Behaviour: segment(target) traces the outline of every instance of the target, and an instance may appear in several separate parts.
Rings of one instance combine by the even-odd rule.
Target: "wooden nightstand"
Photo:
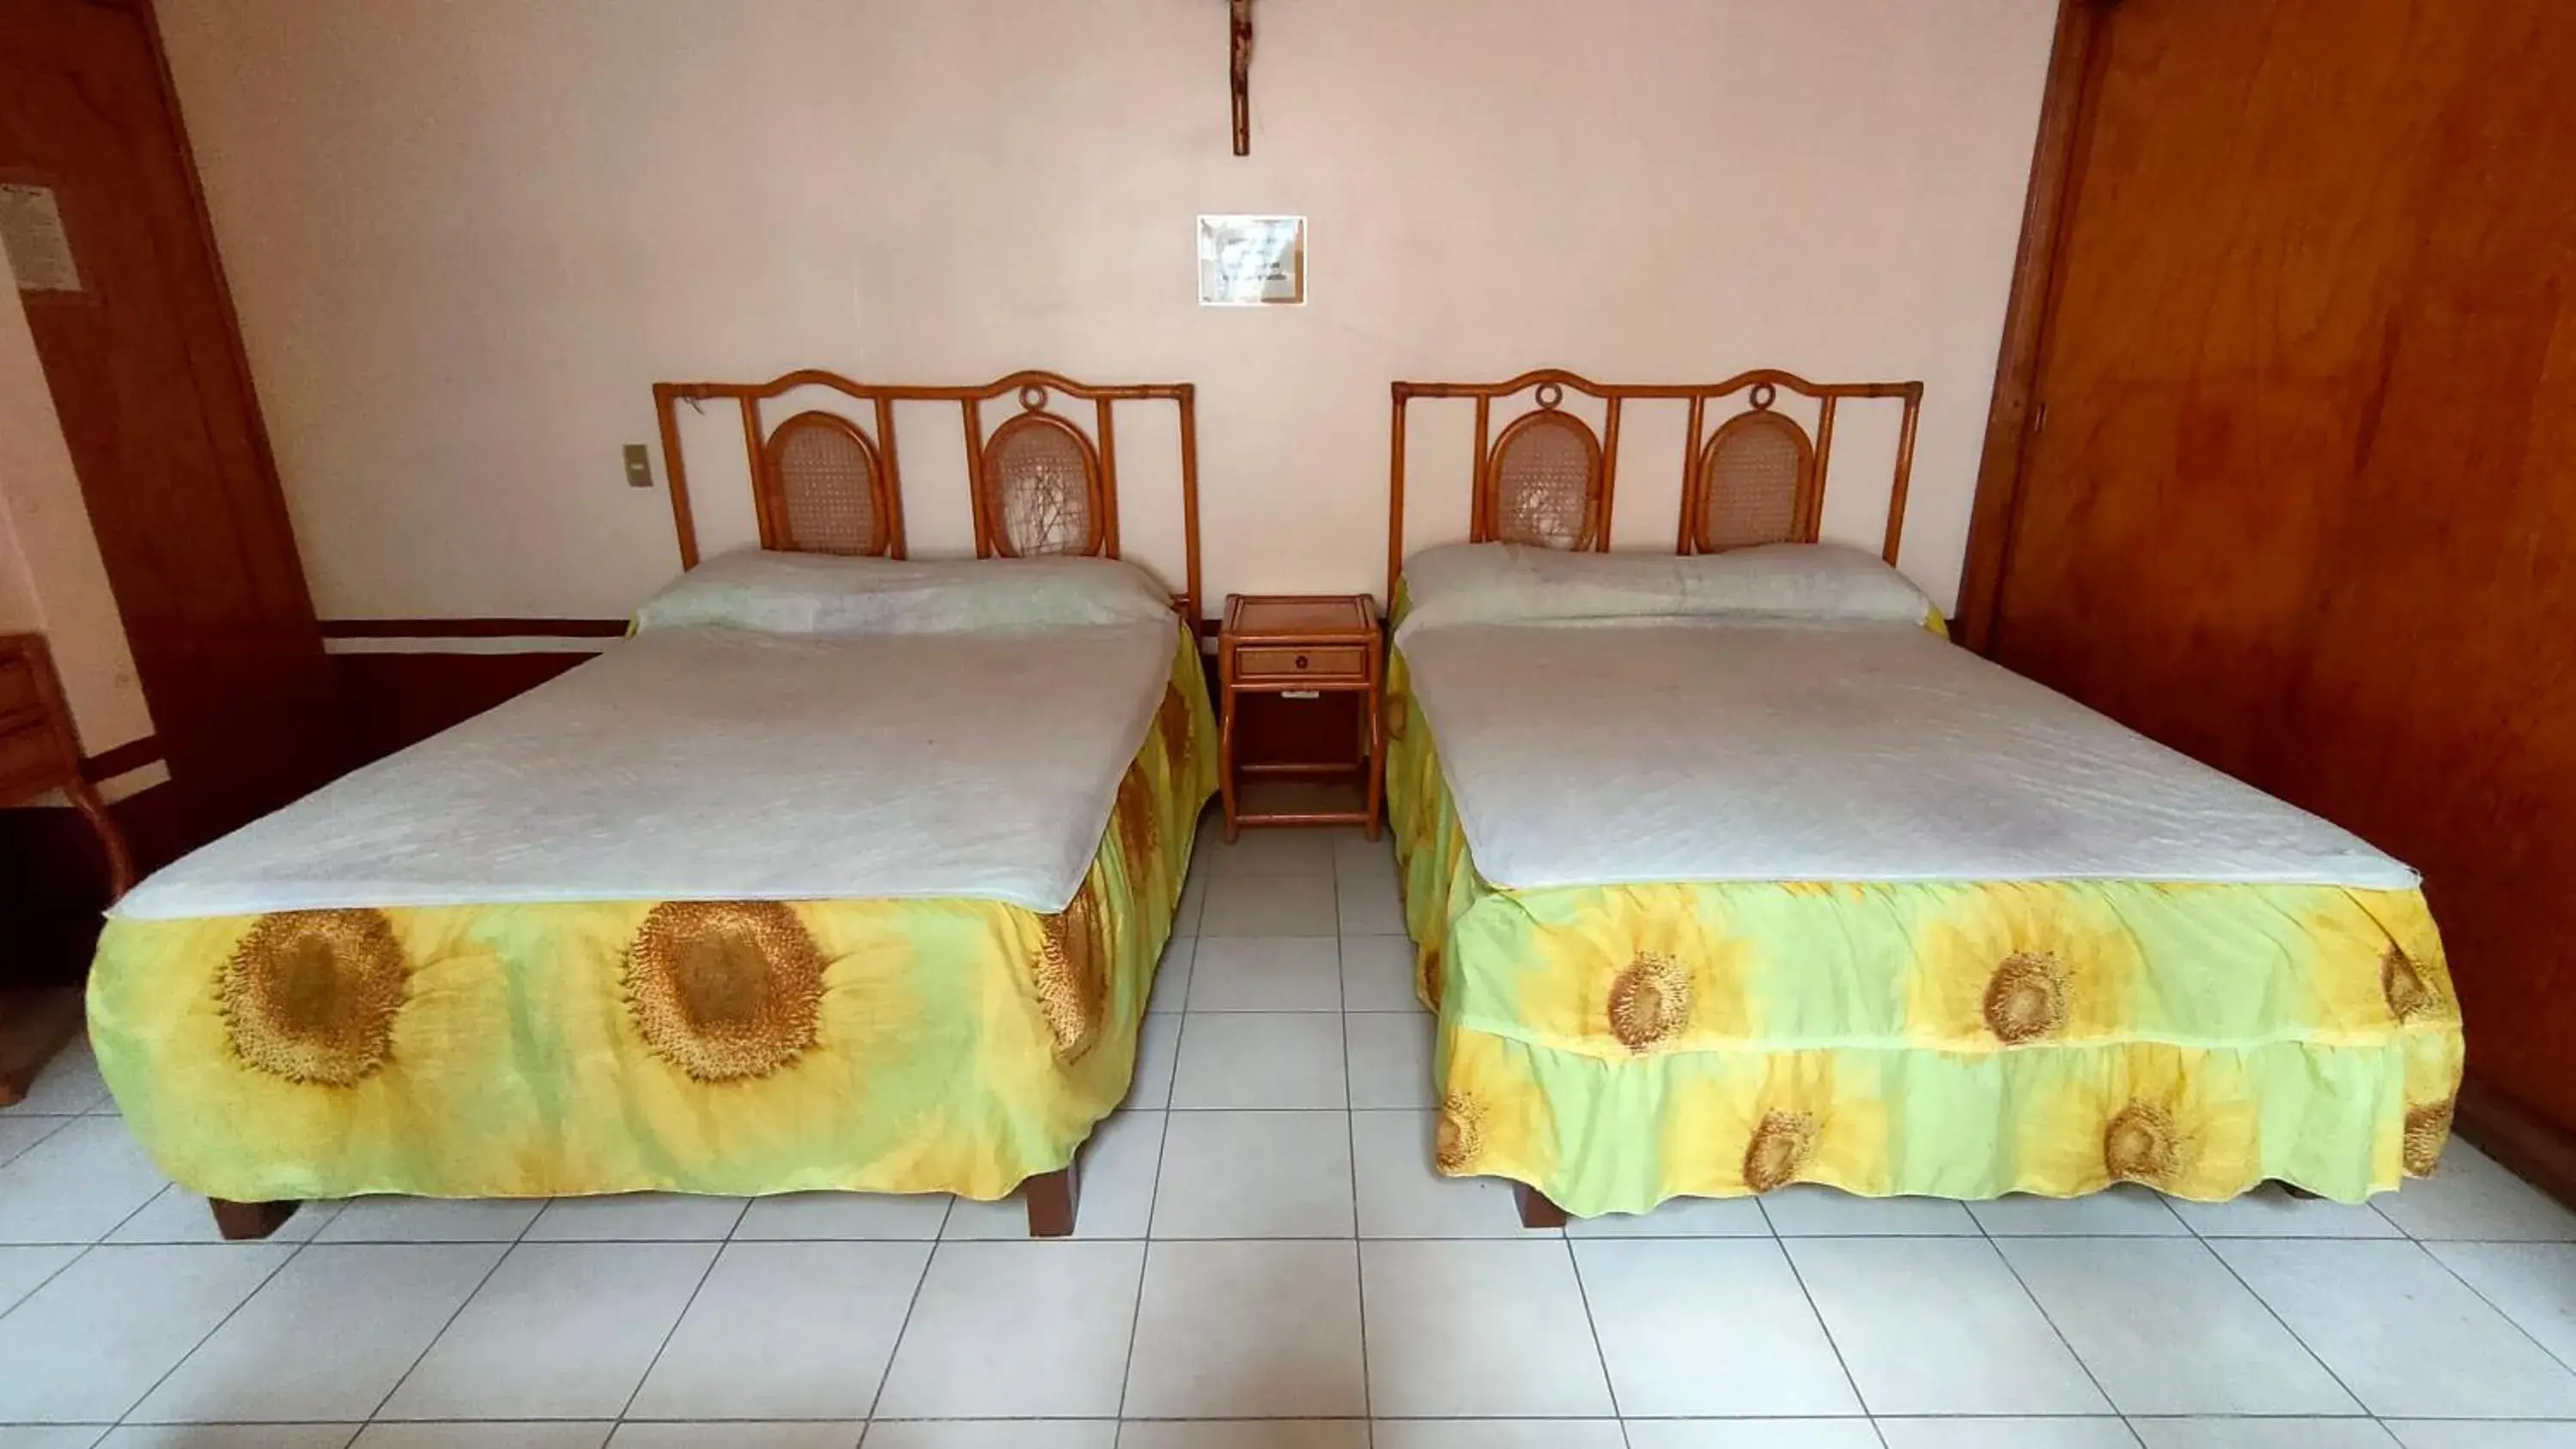
[[[14,805],[53,789],[60,789],[97,833],[109,867],[111,900],[132,885],[132,865],[124,840],[97,791],[82,773],[82,756],[67,704],[42,635],[0,633],[0,806]],[[53,1020],[20,1019],[23,1008],[0,1002],[0,1107],[16,1102],[47,1057],[81,1027],[79,1010],[48,1014]]]
[[[1228,841],[1236,839],[1243,825],[1361,824],[1376,839],[1382,798],[1384,731],[1382,712],[1383,643],[1373,598],[1366,595],[1314,596],[1229,595],[1219,639],[1220,686],[1220,777]],[[1360,739],[1353,762],[1236,761],[1237,701],[1244,694],[1311,695],[1350,693],[1360,696]],[[1258,810],[1247,809],[1242,795],[1251,778],[1357,775],[1357,807],[1337,810],[1317,804]]]

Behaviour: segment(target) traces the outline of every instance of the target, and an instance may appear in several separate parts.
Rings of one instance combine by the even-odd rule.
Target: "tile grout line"
[[[1146,1224],[1140,1239],[1139,1276],[1132,1305],[1128,1351],[1123,1359],[1113,1447],[1123,1436],[1125,1403],[1135,1367],[1136,1344],[1140,1336],[1146,1276],[1150,1270],[1153,1221],[1159,1210],[1160,1179],[1168,1156],[1171,1097],[1177,1083],[1177,1070],[1188,1017],[1186,994],[1173,1045],[1173,1083],[1166,1086],[1164,1120],[1152,1185],[1149,1192]],[[1189,987],[1194,993],[1197,983],[1197,948],[1194,943]]]
[[[907,1302],[905,1314],[896,1334],[889,1346],[886,1363],[861,1423],[860,1440],[862,1446],[876,1420],[876,1413],[891,1380],[893,1367],[908,1332],[929,1272],[938,1252],[945,1243],[945,1229],[955,1210],[957,1198],[951,1194],[940,1225],[927,1245],[923,1264]]]
[[[2433,1252],[2431,1244],[2410,1236],[2408,1240],[2422,1253],[2498,1316],[2511,1325],[2547,1357],[2564,1369],[2576,1371],[2576,1365],[2571,1365],[2566,1358],[2553,1350],[2515,1316],[2462,1275],[2437,1253]]]
[[[1839,1341],[1815,1300],[1787,1240],[1780,1235],[1761,1193],[1752,1196],[1768,1230],[1768,1237],[1789,1267],[1819,1328],[1824,1334],[1857,1405],[1882,1447],[1886,1449],[1886,1440],[1875,1413],[1860,1389]]]
[[[18,1247],[64,1246],[75,1248],[73,1254],[0,1311],[0,1320],[5,1320],[18,1309],[34,1299],[43,1289],[87,1257],[98,1244],[10,1244],[5,1246]]]
[[[2074,1346],[2007,1254],[1973,1211],[1963,1204],[1962,1209],[1977,1227],[1979,1239],[1984,1242],[1997,1261],[2001,1262],[2031,1305],[2087,1379],[2105,1406],[2115,1415],[2119,1415],[2124,1428],[2143,1449],[2143,1439],[2128,1423],[2123,1409],[2107,1391],[2093,1367]]]
[[[2378,1415],[2315,1348],[2306,1341],[2270,1301],[2254,1288],[2215,1245],[2195,1235],[2195,1239],[2246,1293],[2262,1306],[2266,1313],[2301,1348],[2371,1422],[2378,1422]]]
[[[175,1183],[165,1183],[164,1187],[148,1196],[142,1202],[118,1219],[117,1223],[99,1236],[94,1242],[93,1246],[109,1246],[108,1240],[147,1210],[164,1196],[180,1190]]]
[[[1350,1016],[1344,936],[1334,935],[1334,979],[1344,1060],[1344,1072],[1346,1144],[1351,1175],[1352,1245],[1362,1376],[1364,1429],[1363,1440],[1366,1449],[1374,1449],[1374,1420],[1373,1389],[1367,1356],[1365,1264],[1357,1182],[1356,1110],[1350,1084],[1351,1064]],[[1329,846],[1333,854],[1336,923],[1339,924],[1339,864],[1338,843]]]
[[[679,1329],[731,1244],[732,1235],[748,1212],[752,1200],[746,1197],[742,1202],[733,1221],[722,1236],[713,1240],[715,1249],[680,1311],[674,1318],[645,1368],[612,1420],[612,1424],[622,1424]]]
[[[1604,1387],[1610,1403],[1611,1417],[1617,1425],[1624,1449],[1629,1443],[1626,1417],[1620,1408],[1615,1383],[1610,1372],[1598,1325],[1589,1302],[1588,1288],[1584,1281],[1574,1238],[1560,1228],[1557,1235],[1567,1254],[1569,1267],[1575,1279],[1588,1333],[1595,1347],[1596,1361],[1602,1373]]]
[[[14,1117],[0,1116],[0,1122],[19,1120],[34,1122],[49,1122],[53,1124],[5,1158],[0,1158],[0,1169],[18,1161],[58,1134],[69,1124],[84,1120],[84,1116],[43,1113],[23,1113]]]
[[[474,1288],[463,1296],[436,1332],[431,1335],[409,1365],[398,1375],[367,1416],[365,1424],[372,1425],[398,1392],[509,1258],[518,1249],[552,1200],[548,1198],[527,1220],[506,1244]]]
[[[245,1294],[206,1332],[121,1411],[111,1429],[124,1427],[138,1409],[254,1299],[294,1262],[311,1243],[307,1240],[296,1244],[249,1292]]]

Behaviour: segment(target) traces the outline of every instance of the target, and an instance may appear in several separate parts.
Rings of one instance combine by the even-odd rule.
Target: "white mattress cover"
[[[1742,618],[1595,625],[1473,625],[1403,631],[1400,642],[1479,873],[1507,888],[1731,880],[1850,881],[2113,879],[2412,888],[2417,874],[2347,831],[2138,735],[2067,698],[1910,625]]]
[[[1075,894],[1103,835],[1118,783],[1142,741],[1166,686],[1177,640],[1170,624],[1114,624],[1001,635],[799,637],[706,626],[651,630],[497,709],[347,777],[182,859],[141,884],[117,908],[126,917],[177,918],[308,908],[688,899],[983,898],[1054,912]]]

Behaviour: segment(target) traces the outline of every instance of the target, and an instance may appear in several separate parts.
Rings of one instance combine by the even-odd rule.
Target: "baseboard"
[[[2561,1202],[2576,1208],[2576,1134],[2545,1118],[2504,1092],[2482,1085],[2472,1076],[2460,1089],[2454,1116],[2454,1132],[2508,1169]]]

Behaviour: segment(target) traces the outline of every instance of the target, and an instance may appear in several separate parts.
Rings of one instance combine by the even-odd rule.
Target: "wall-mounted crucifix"
[[[1249,154],[1250,126],[1248,87],[1254,39],[1253,0],[1229,0],[1231,33],[1231,72],[1233,155],[1244,156]]]

